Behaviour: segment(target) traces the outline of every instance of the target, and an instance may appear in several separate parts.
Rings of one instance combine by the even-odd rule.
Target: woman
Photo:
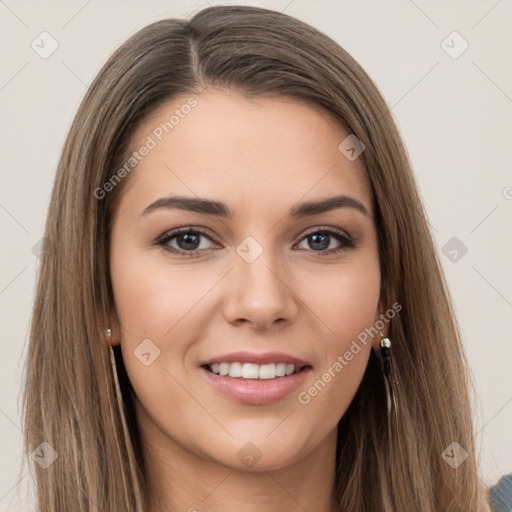
[[[484,487],[478,476],[470,404],[471,381],[451,303],[406,153],[384,100],[368,76],[347,52],[319,31],[282,13],[252,7],[212,7],[199,12],[189,21],[172,19],[156,22],[135,34],[112,55],[92,84],[77,113],[62,154],[51,199],[31,333],[25,396],[26,451],[35,462],[40,511],[282,510],[337,511],[488,511]]]

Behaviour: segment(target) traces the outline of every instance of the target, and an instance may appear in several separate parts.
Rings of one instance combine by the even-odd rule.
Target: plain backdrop
[[[509,0],[455,1],[330,1],[284,0],[241,2],[129,1],[69,0],[47,2],[0,0],[1,48],[0,105],[1,115],[0,186],[1,259],[0,266],[0,511],[29,510],[31,487],[27,468],[21,470],[22,432],[19,395],[38,260],[37,255],[58,158],[73,116],[91,81],[111,53],[132,34],[149,23],[167,17],[188,17],[201,8],[222,3],[254,5],[283,11],[320,29],[349,51],[373,79],[388,102],[409,152],[454,300],[478,394],[475,412],[481,471],[487,483],[495,483],[501,475],[512,472],[512,347],[510,329],[512,314],[512,161],[510,149],[512,130],[512,34],[510,27],[512,4]],[[41,55],[42,49],[34,49],[43,36],[47,52],[58,45],[50,56]]]

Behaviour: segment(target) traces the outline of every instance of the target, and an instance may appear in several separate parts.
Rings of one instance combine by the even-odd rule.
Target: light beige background
[[[466,1],[337,1],[276,0],[245,3],[283,11],[307,22],[333,37],[360,62],[386,97],[409,150],[456,305],[478,393],[475,415],[477,426],[476,440],[481,449],[481,471],[488,483],[494,483],[503,474],[512,472],[512,345],[510,331],[512,312],[512,159],[510,149],[512,130],[512,37],[510,29],[512,2],[505,0]],[[58,157],[78,104],[104,61],[128,36],[149,23],[165,17],[187,16],[208,4],[204,2],[166,1],[53,1],[49,2],[0,0],[1,65],[0,88],[1,129],[0,223],[1,227],[0,296],[1,321],[0,386],[0,511],[29,510],[30,480],[26,468],[19,472],[22,444],[19,393],[38,260],[32,249],[40,240]],[[43,60],[30,45],[45,30],[59,43],[56,52]],[[467,253],[454,262],[441,251],[453,236],[467,247]],[[456,30],[470,46],[458,59],[447,55],[461,50],[463,41],[448,35]]]

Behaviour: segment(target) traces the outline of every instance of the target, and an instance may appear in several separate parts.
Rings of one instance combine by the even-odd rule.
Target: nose
[[[226,319],[233,324],[249,323],[257,330],[267,330],[278,324],[285,324],[294,321],[298,314],[298,298],[293,290],[293,285],[287,272],[272,259],[269,251],[264,251],[252,264],[235,255],[234,269],[229,273],[229,280],[226,284],[227,288],[227,298],[224,311]]]

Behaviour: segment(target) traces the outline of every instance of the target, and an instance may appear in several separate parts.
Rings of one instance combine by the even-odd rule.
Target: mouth
[[[235,403],[246,405],[267,405],[291,397],[298,388],[303,385],[313,367],[308,364],[296,364],[280,362],[262,364],[234,361],[232,362],[218,362],[201,365],[200,369],[205,381],[215,392]]]

